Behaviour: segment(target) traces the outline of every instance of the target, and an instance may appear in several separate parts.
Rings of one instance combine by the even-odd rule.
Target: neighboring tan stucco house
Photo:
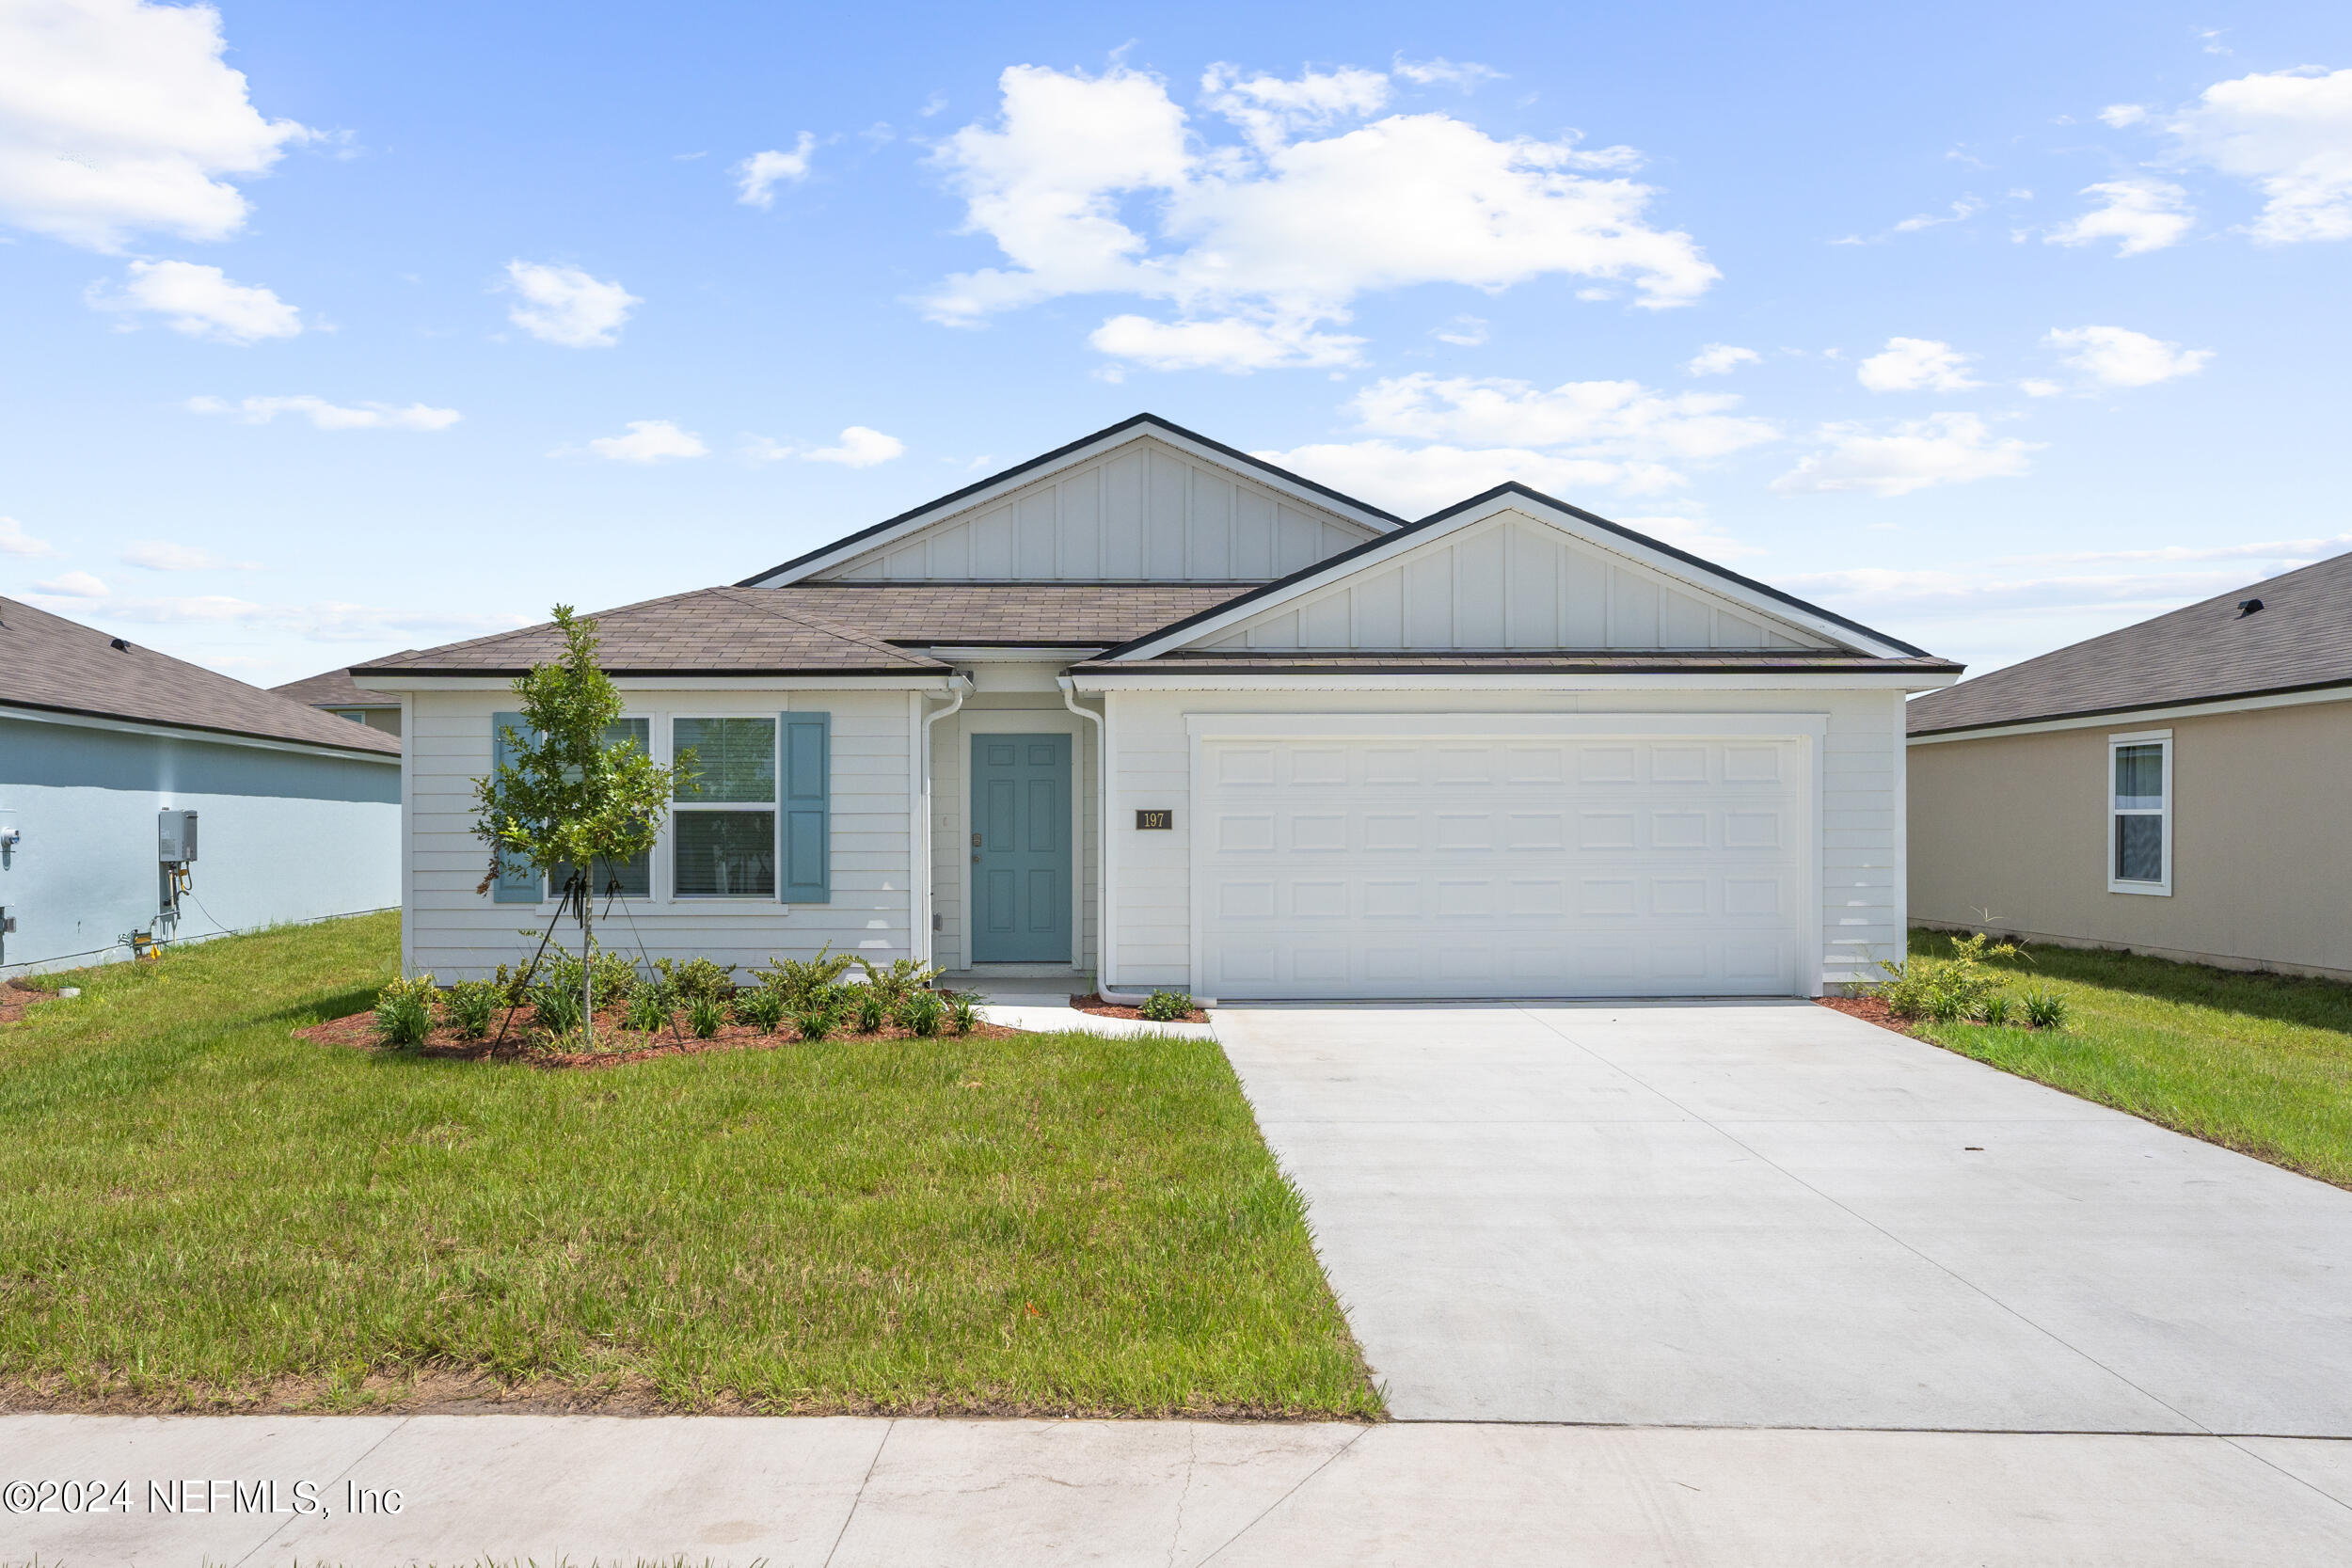
[[[599,612],[603,661],[628,701],[622,727],[662,760],[691,744],[707,776],[643,862],[599,873],[600,929],[625,945],[750,966],[819,948],[1134,991],[1173,986],[1207,998],[1816,994],[1900,944],[1903,697],[1954,679],[1953,663],[1520,485],[1503,485],[1412,523],[1150,416],[1140,416],[734,584]],[[352,675],[405,702],[405,963],[450,980],[528,956],[516,930],[554,912],[539,878],[509,867],[486,888],[469,782],[490,768],[517,674],[561,647],[544,626],[374,661]]]
[[[2352,554],[2345,554],[1914,700],[1909,708],[1910,910],[1921,924],[1990,928],[2055,942],[2114,947],[2209,963],[2352,978],[2352,833],[2344,826],[2352,787]]]
[[[400,895],[400,742],[376,728],[357,724],[12,599],[0,599],[0,974],[127,959],[135,949],[392,907]]]

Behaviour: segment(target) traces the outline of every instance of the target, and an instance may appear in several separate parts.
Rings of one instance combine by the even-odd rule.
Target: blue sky
[[[2315,6],[1666,7],[770,7],[142,5],[130,0],[20,0],[0,24],[0,591],[261,683],[538,619],[559,599],[591,609],[729,580],[1145,408],[1411,515],[1515,476],[1983,670],[2352,546],[2343,370],[2352,359],[2352,11]]]

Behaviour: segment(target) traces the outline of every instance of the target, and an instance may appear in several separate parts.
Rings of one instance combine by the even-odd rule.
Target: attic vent
[[[2260,611],[2265,608],[2264,601],[2258,597],[2241,600],[2237,602],[2238,618],[2245,618]]]
[[[129,645],[126,640],[118,637],[110,639],[109,647],[119,651],[129,651]]]

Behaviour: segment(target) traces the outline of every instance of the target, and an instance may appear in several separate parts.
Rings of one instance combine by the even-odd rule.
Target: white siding
[[[1621,690],[1579,692],[1327,691],[1127,692],[1111,696],[1112,944],[1104,986],[1133,990],[1191,982],[1191,744],[1184,718],[1189,713],[1729,713],[1821,714],[1828,721],[1819,758],[1822,980],[1830,985],[1865,977],[1873,960],[1900,955],[1903,908],[1898,879],[1898,759],[1902,695],[1879,690]],[[1137,832],[1128,826],[1142,808],[1173,808],[1174,831]]]
[[[971,698],[961,709],[932,726],[932,907],[938,918],[932,940],[933,961],[947,970],[969,967],[966,871],[970,863],[970,737],[977,734],[1068,734],[1072,736],[1073,822],[1078,825],[1080,884],[1075,895],[1081,969],[1095,965],[1100,892],[1099,753],[1094,726],[1072,714],[1056,696],[984,693]]]
[[[1031,580],[1269,581],[1371,539],[1375,531],[1255,483],[1237,470],[1200,461],[1155,441],[1141,440],[937,521],[819,575],[812,580]]]
[[[1243,623],[1198,646],[1216,649],[1418,651],[1525,649],[1639,651],[1828,647],[1826,641],[1601,549],[1532,515],[1506,511]]]
[[[738,689],[722,692],[648,691],[628,693],[628,714],[651,718],[656,757],[668,758],[669,720],[675,716],[774,716],[786,711],[823,711],[832,715],[832,902],[825,904],[669,898],[668,832],[654,854],[653,896],[598,915],[599,937],[617,949],[633,950],[641,938],[646,957],[706,958],[749,969],[778,954],[807,957],[822,946],[883,960],[909,956],[912,857],[910,702],[904,690],[763,692]],[[408,748],[411,861],[407,942],[407,964],[445,981],[485,975],[501,962],[527,962],[536,940],[519,934],[527,925],[544,929],[552,906],[497,902],[477,892],[487,852],[473,832],[472,781],[490,767],[492,714],[516,706],[510,693],[420,692],[412,698]],[[557,940],[576,946],[577,927],[559,927]]]

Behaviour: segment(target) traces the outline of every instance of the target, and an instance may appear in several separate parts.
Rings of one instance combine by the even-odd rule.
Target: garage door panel
[[[1212,994],[1236,996],[1785,993],[1796,988],[1804,899],[1801,754],[1793,742],[1652,739],[1541,742],[1450,739],[1431,742],[1205,740],[1195,897],[1200,913],[1203,983]]]

